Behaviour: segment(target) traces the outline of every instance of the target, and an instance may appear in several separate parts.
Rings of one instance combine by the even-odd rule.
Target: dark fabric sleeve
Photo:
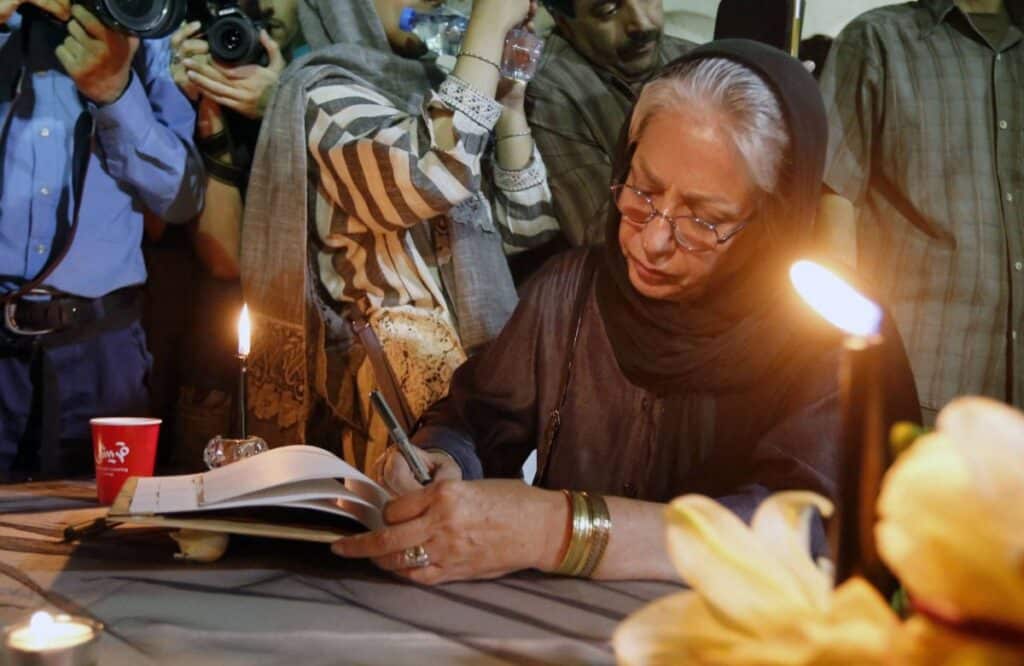
[[[841,350],[837,347],[793,375],[797,377],[786,400],[786,416],[767,432],[756,444],[746,478],[739,481],[735,490],[720,495],[715,499],[749,524],[759,504],[773,492],[788,490],[811,490],[836,502],[840,454],[841,412],[838,372]],[[883,372],[886,431],[897,421],[921,422],[920,411],[914,382],[906,352],[891,317],[886,316],[883,325]],[[819,520],[813,525],[811,551],[815,557],[828,554],[824,522]]]
[[[552,351],[564,348],[570,329],[568,310],[578,287],[582,253],[575,252],[554,259],[524,286],[519,305],[498,337],[483,351],[468,360],[455,372],[448,397],[433,406],[421,419],[422,426],[412,439],[422,448],[438,448],[452,454],[468,477],[478,469],[487,477],[519,477],[523,464],[540,439],[539,432],[544,425],[539,417],[541,393],[557,383],[561,365],[552,359]],[[474,465],[471,453],[478,459]]]
[[[880,61],[880,46],[869,24],[854,20],[836,39],[822,72],[820,83],[829,121],[829,144],[824,181],[828,188],[855,204],[859,204],[867,190],[872,168],[873,147],[880,129],[883,109],[884,74]]]
[[[842,348],[838,343],[835,348],[797,372],[786,399],[785,416],[758,441],[752,459],[750,482],[765,486],[772,491],[794,489],[814,491],[834,500],[839,469],[841,433],[841,402],[838,378]],[[884,386],[886,433],[893,423],[900,421],[920,422],[920,413],[912,373],[901,339],[891,318],[887,315],[881,328],[884,340],[882,381]]]

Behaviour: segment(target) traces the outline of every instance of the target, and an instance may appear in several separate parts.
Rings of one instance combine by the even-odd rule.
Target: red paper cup
[[[161,418],[110,417],[106,418],[94,418],[90,420],[92,432],[98,502],[107,506],[113,502],[127,478],[134,476],[153,476]]]

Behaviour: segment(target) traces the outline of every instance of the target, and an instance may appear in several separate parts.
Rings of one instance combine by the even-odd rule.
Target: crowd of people
[[[789,264],[814,255],[832,263],[883,306],[886,418],[927,423],[955,395],[981,393],[1022,407],[1024,332],[1024,3],[1014,0],[925,0],[871,10],[842,30],[823,66],[810,67],[779,49],[751,39],[721,39],[699,46],[665,35],[662,0],[543,0],[555,23],[530,84],[500,76],[505,34],[534,23],[535,0],[475,0],[455,64],[448,67],[402,24],[403,10],[429,11],[441,3],[422,0],[268,0],[242,8],[261,22],[259,59],[236,66],[212,54],[201,22],[187,21],[170,37],[144,40],[113,27],[89,5],[60,0],[0,0],[0,278],[5,318],[0,337],[0,479],[9,481],[90,473],[89,416],[147,414],[163,304],[184,292],[188,337],[172,400],[163,400],[171,458],[186,467],[202,458],[182,442],[234,429],[232,323],[244,299],[255,314],[249,388],[251,429],[275,444],[306,442],[329,448],[378,480],[395,495],[382,531],[341,540],[333,548],[423,582],[494,576],[524,568],[606,578],[674,578],[662,549],[663,503],[686,492],[710,495],[746,518],[772,490],[797,489],[835,495],[839,444],[839,333],[805,312],[788,283]],[[413,436],[435,482],[421,488],[392,447],[368,397],[379,388]],[[189,287],[161,276],[160,246],[174,236],[192,260]],[[522,482],[522,466],[533,451],[539,459],[533,487]],[[184,419],[205,409],[219,418]],[[150,299],[143,307],[149,257]]]

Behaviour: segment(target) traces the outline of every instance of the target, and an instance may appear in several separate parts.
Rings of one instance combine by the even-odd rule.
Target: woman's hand
[[[368,471],[371,478],[394,495],[399,496],[424,488],[414,477],[408,464],[395,445],[391,446],[373,463]],[[462,480],[462,469],[451,456],[440,450],[424,450],[416,448],[414,452],[425,465],[434,482],[449,480]]]
[[[496,91],[495,98],[497,102],[503,105],[505,111],[522,114],[525,119],[525,112],[524,108],[525,102],[526,83],[515,79],[507,78],[502,78],[499,83]]]
[[[504,39],[505,34],[514,27],[531,18],[536,6],[535,0],[474,0],[470,20],[471,24],[490,26]]]
[[[268,63],[266,67],[253,64],[233,67],[222,65],[212,61],[205,63],[195,59],[184,60],[188,79],[206,97],[249,118],[262,118],[266,106],[286,63],[278,45],[264,29],[260,31],[260,41],[268,55]]]
[[[385,507],[384,518],[388,526],[373,532],[340,539],[331,546],[336,555],[353,558],[371,558],[377,566],[419,583],[432,584],[455,580],[492,578],[527,568],[549,571],[556,567],[567,540],[569,509],[563,493],[531,487],[518,480],[486,480],[473,482],[451,481],[438,482],[394,500]],[[421,545],[429,562],[418,567],[405,552]]]
[[[195,21],[190,23],[184,23],[171,35],[171,60],[170,69],[174,81],[190,101],[195,102],[199,97],[200,91],[198,87],[188,79],[187,72],[184,62],[187,58],[199,62],[204,62],[208,60],[209,47],[205,40],[192,38],[200,31],[201,22]]]

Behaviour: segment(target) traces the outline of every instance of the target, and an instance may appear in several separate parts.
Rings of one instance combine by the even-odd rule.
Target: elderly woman
[[[405,494],[387,506],[387,529],[338,541],[333,551],[345,557],[372,557],[378,565],[422,583],[495,576],[524,568],[604,578],[672,579],[676,575],[663,546],[663,504],[681,493],[701,493],[718,499],[746,519],[769,491],[800,488],[833,495],[839,420],[837,373],[840,337],[795,301],[785,273],[790,262],[808,249],[827,140],[823,107],[813,79],[797,61],[770,47],[740,40],[710,43],[673,63],[645,87],[635,107],[614,177],[607,247],[558,258],[527,287],[513,319],[488,351],[468,361],[456,374],[449,397],[428,412],[416,439],[437,477],[515,477],[532,449],[540,451],[535,488],[516,480],[444,481]],[[917,415],[912,377],[898,336],[886,322],[888,417],[914,419]],[[414,487],[400,458],[391,457],[383,467],[383,481],[398,493]]]

